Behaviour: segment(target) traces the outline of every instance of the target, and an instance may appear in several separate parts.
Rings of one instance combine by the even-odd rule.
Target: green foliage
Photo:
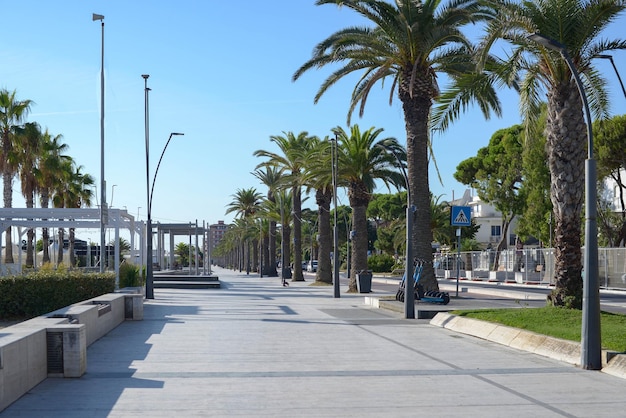
[[[581,331],[582,311],[557,307],[547,306],[542,308],[522,309],[494,309],[475,311],[467,311],[453,312],[454,314],[497,323],[534,332],[552,337],[575,341],[581,341]],[[626,340],[623,335],[626,328],[626,316],[601,312],[602,346],[603,348],[620,352],[626,352]]]
[[[77,271],[71,271],[61,268],[55,271],[45,268],[37,272],[21,276],[8,276],[0,278],[0,318],[29,318],[44,314],[78,302],[96,297],[104,294],[113,292],[115,288],[115,275],[111,273],[84,273]]]
[[[125,262],[120,265],[119,270],[119,288],[130,287],[136,287],[143,286],[143,274],[141,274],[139,267],[131,263]]]
[[[181,242],[176,245],[175,250],[175,254],[178,258],[179,256],[179,261],[180,265],[185,266],[189,266],[189,254],[190,248],[188,244]]]
[[[390,272],[394,265],[395,261],[391,255],[385,254],[373,254],[368,259],[368,268],[375,272]]]

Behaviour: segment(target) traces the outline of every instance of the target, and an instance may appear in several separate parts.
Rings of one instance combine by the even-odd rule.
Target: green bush
[[[368,259],[368,267],[374,272],[390,272],[395,262],[392,256],[387,254],[373,254]]]
[[[125,262],[120,265],[119,270],[119,288],[130,287],[136,287],[143,286],[143,276],[140,272],[139,267],[133,264]]]
[[[48,313],[66,306],[115,291],[115,273],[85,273],[78,271],[67,271],[64,267],[57,270],[41,269],[40,271],[19,276],[8,276],[0,278],[0,318],[30,318]]]

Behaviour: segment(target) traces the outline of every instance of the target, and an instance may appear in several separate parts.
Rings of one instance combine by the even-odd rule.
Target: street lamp
[[[406,319],[415,319],[415,293],[413,277],[414,272],[413,265],[413,247],[412,243],[413,221],[414,214],[416,210],[415,206],[411,205],[411,196],[408,177],[403,163],[393,147],[380,143],[379,146],[387,151],[391,152],[397,160],[404,179],[407,191],[406,227],[406,254],[405,281],[404,310]]]
[[[334,279],[333,283],[334,287],[334,298],[340,298],[340,288],[339,265],[339,259],[338,254],[339,248],[338,244],[337,205],[337,165],[338,153],[338,133],[335,131],[335,139],[330,138],[331,144],[332,176],[334,211],[333,245],[333,257]]]
[[[585,227],[583,301],[581,339],[581,367],[585,369],[599,370],[602,366],[601,359],[601,349],[600,304],[598,278],[599,273],[598,266],[597,222],[596,193],[596,163],[593,157],[593,143],[592,124],[588,101],[580,76],[571,59],[565,46],[558,42],[538,33],[534,33],[527,38],[551,50],[558,51],[566,62],[573,75],[584,106],[587,124],[588,150],[588,155],[585,165]]]
[[[617,76],[624,95],[626,98],[626,90],[623,83],[619,73],[611,55],[603,54],[597,54],[592,57],[593,58],[608,59],[611,63],[614,69]]]
[[[146,284],[146,298],[150,299],[154,299],[153,275],[152,260],[153,256],[152,229],[152,207],[154,187],[160,165],[166,150],[173,136],[181,136],[185,133],[171,132],[165,145],[160,156],[154,175],[151,186],[149,184],[149,172],[147,169],[147,185],[150,189],[147,200],[147,243],[146,247],[147,251]],[[149,144],[147,140],[146,145],[146,161],[149,162]]]
[[[101,171],[100,175],[101,185],[100,226],[100,272],[104,273],[105,261],[104,251],[105,245],[105,237],[106,225],[108,218],[106,199],[106,189],[104,163],[104,20],[103,22],[104,16],[99,14],[94,13],[92,16],[92,21],[100,20],[101,24],[101,81],[101,103],[100,107],[101,113],[100,121],[101,141]]]

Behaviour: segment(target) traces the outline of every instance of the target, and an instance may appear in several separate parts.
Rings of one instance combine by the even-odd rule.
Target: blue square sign
[[[451,206],[451,226],[471,226],[471,208],[468,206]]]

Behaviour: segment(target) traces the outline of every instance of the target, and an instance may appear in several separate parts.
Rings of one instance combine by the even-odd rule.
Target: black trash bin
[[[291,279],[292,277],[292,271],[290,267],[284,267],[283,270],[283,278],[286,279]]]
[[[356,273],[356,277],[357,287],[359,293],[370,293],[371,291],[372,276],[372,271],[364,271]]]

